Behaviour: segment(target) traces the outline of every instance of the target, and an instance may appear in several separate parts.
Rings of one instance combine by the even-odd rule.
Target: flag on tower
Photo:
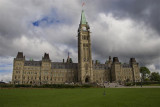
[[[86,4],[83,2],[82,5],[82,7]]]

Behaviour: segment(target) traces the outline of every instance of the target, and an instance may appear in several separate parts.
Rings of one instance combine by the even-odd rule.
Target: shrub
[[[3,88],[10,88],[14,86],[11,84],[0,84],[0,87]]]
[[[124,84],[126,85],[124,86],[132,86],[132,83],[128,82]]]
[[[75,84],[77,85],[65,84],[50,84],[36,85],[32,86],[34,85],[20,84],[14,84],[16,85],[12,84],[0,84],[0,87],[3,88],[32,88],[30,87],[35,88],[85,88],[96,87],[94,85],[86,84],[81,85]]]
[[[45,84],[41,86],[38,87],[45,88],[89,88],[94,86],[91,85],[76,85],[62,84]],[[36,87],[37,87],[37,86],[36,85]]]
[[[13,86],[16,88],[23,87],[25,88],[30,87],[33,87],[31,85],[27,85],[23,84],[19,85],[21,84],[18,84]]]
[[[143,82],[142,83],[140,82],[136,82],[136,85],[142,85],[140,84],[145,85],[149,85],[156,84],[160,84],[160,82],[154,81],[147,81]]]

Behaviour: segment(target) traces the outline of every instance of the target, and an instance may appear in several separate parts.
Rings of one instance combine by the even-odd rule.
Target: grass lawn
[[[110,88],[106,89],[105,88],[106,93],[105,97],[103,94],[105,89],[100,88],[92,88],[84,89],[80,88],[74,89],[22,89],[18,88],[16,89],[0,89],[0,107],[160,107],[160,89],[156,88]]]

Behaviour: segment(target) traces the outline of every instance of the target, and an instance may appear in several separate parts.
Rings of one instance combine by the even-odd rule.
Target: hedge
[[[144,82],[140,83],[142,82],[136,82],[136,85],[142,85],[140,84],[144,85],[148,85],[155,84],[160,84],[160,82],[154,81],[148,81]]]
[[[0,88],[85,88],[96,87],[93,85],[88,84],[80,85],[75,85],[61,84],[50,84],[38,85],[40,86],[36,85],[32,86],[33,85],[18,84],[15,85],[11,84],[0,84]]]

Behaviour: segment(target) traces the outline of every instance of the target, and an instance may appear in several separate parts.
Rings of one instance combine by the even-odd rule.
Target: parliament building
[[[128,64],[119,62],[119,61],[118,57],[113,57],[113,59],[109,56],[108,60],[104,63],[106,64],[101,64],[97,61],[93,61],[92,59],[91,42],[91,34],[89,25],[85,17],[84,11],[82,9],[80,24],[79,23],[78,34],[78,63],[73,63],[72,59],[68,54],[68,58],[65,62],[64,58],[62,62],[52,62],[50,58],[48,53],[45,53],[41,60],[39,61],[30,60],[26,60],[24,54],[23,56],[23,52],[18,52],[17,56],[14,59],[13,69],[12,80],[12,84],[30,84],[34,85],[49,84],[67,84],[71,83],[88,84],[96,83],[113,82],[120,83],[129,82],[135,82],[140,81],[140,74],[139,65],[136,61],[135,58],[130,58],[129,62]]]

